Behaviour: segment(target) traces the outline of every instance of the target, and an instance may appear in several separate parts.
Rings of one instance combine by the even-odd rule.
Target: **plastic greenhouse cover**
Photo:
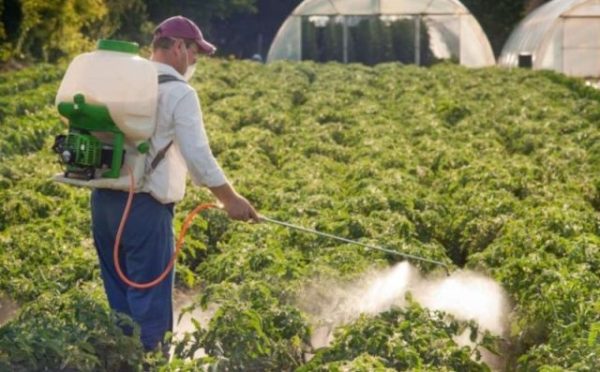
[[[563,14],[563,16],[578,17],[600,17],[600,0],[592,0],[594,1],[589,1],[583,4],[576,6]]]
[[[334,6],[334,3],[330,0],[307,0],[300,4],[293,13],[293,15],[310,15],[314,14],[325,15],[329,15],[338,14],[337,10]]]
[[[468,12],[464,6],[460,2],[453,0],[401,0],[397,1],[391,0],[382,1],[381,10],[382,13],[392,13],[401,12],[417,14],[423,13],[426,14],[445,14],[449,13],[454,14],[464,14]]]
[[[570,18],[565,21],[563,36],[563,46],[565,49],[572,48],[589,48],[600,49],[600,22],[584,18],[578,18],[572,19]],[[589,36],[593,34],[593,38]]]
[[[492,49],[486,36],[475,18],[471,16],[461,16],[460,51],[460,63],[467,66],[480,67],[492,65],[496,65],[496,61]]]
[[[434,16],[430,17],[426,17],[424,20],[428,27],[427,28],[432,51],[437,58],[442,59],[451,58],[453,57],[460,58],[460,20],[458,17],[450,16]]]
[[[329,56],[335,55],[334,60],[343,60],[354,61],[353,43],[351,39],[356,38],[352,29],[365,20],[373,22],[370,17],[374,16],[386,26],[400,27],[403,21],[413,19],[417,14],[427,27],[422,30],[427,32],[430,43],[429,50],[436,59],[453,58],[468,66],[478,67],[496,64],[489,42],[478,23],[460,1],[456,0],[305,0],[294,11],[278,32],[271,46],[267,60],[288,59],[299,60],[304,58],[322,60]],[[304,32],[304,21],[318,28],[308,32],[312,35],[324,32],[316,30],[332,27],[339,24],[347,28],[349,41],[345,41],[341,29],[331,28],[334,33],[327,33],[330,45],[317,47],[313,44],[306,50],[301,37]],[[394,54],[402,53],[398,48],[393,48],[388,51]],[[336,49],[345,43],[349,44],[340,52]],[[324,51],[332,46],[336,51]],[[415,59],[417,65],[424,61]],[[317,53],[314,57],[311,53]],[[384,55],[388,56],[387,50]]]
[[[339,14],[352,14],[357,15],[374,14],[379,13],[379,0],[332,0]]]
[[[458,0],[306,0],[297,7],[293,13],[295,15],[331,15],[338,14],[359,15],[382,14],[468,14],[468,10]]]
[[[517,27],[513,32],[505,45],[501,54],[500,63],[504,65],[515,66],[518,64],[518,54],[521,52],[528,52],[533,53],[538,49],[557,19],[564,13],[571,9],[578,4],[587,2],[584,0],[555,0],[541,6],[528,15]]]
[[[570,75],[585,77],[600,76],[600,19],[596,19],[584,17],[565,18],[564,26],[563,57],[564,63],[562,71]]]
[[[297,60],[301,59],[301,18],[293,16],[287,19],[277,34],[267,56],[268,60],[286,59]]]

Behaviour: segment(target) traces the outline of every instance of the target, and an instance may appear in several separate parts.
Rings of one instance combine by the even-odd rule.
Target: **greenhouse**
[[[312,60],[321,62],[334,61],[345,63],[359,62],[368,65],[391,61],[397,61],[408,64],[430,65],[440,60],[448,59],[467,66],[477,67],[495,65],[495,59],[489,41],[479,24],[464,5],[457,0],[305,0],[292,13],[280,28],[272,44],[267,58],[268,62],[284,59],[289,60]]]
[[[499,64],[512,67],[520,66],[538,69],[549,69],[561,72],[571,76],[590,78],[600,78],[600,0],[555,0],[538,8],[522,21],[512,33],[502,51]]]

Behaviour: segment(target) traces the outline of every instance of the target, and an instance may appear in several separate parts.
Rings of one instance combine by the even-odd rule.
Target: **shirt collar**
[[[184,77],[171,66],[170,65],[159,62],[153,61],[154,64],[158,72],[158,74],[165,74],[172,75],[178,78],[178,79],[185,80]]]

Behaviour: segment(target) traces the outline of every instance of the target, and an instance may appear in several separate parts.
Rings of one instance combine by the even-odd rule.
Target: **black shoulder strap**
[[[175,76],[168,74],[161,74],[159,75],[158,76],[158,84],[161,84],[169,82],[176,81],[186,83],[185,81],[180,79]]]
[[[158,152],[152,161],[150,167],[152,172],[164,158],[167,152],[173,143],[173,141],[170,141],[165,147],[158,151]]]
[[[164,158],[167,152],[173,143],[171,140],[165,147],[158,151],[155,157],[152,161],[150,167],[152,172]],[[174,81],[178,82],[187,83],[185,81],[178,78],[172,75],[168,74],[159,74],[158,77],[158,84],[161,84],[169,82],[174,82]]]

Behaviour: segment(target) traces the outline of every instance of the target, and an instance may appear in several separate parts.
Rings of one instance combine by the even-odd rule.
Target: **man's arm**
[[[250,202],[236,192],[232,185],[228,181],[213,155],[205,131],[198,98],[195,92],[189,92],[180,101],[175,109],[174,117],[175,123],[175,135],[194,184],[206,186],[223,205],[230,218],[243,221],[252,220],[259,223],[260,218]]]
[[[229,183],[228,183],[215,187],[209,187],[209,189],[213,194],[223,205],[230,218],[243,221],[252,220],[255,222],[260,222],[260,217],[249,201],[237,193]]]

